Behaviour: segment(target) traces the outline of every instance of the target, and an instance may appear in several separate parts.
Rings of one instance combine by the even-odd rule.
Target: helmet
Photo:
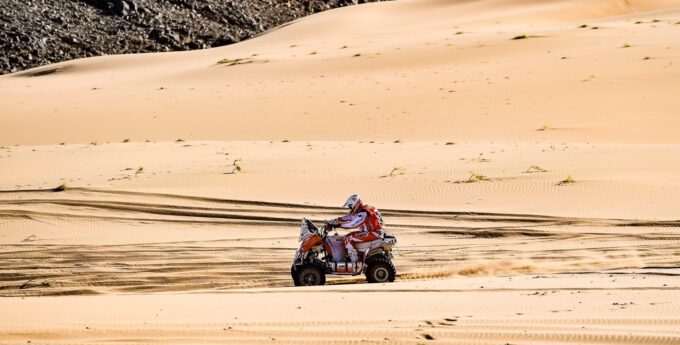
[[[361,199],[361,198],[358,194],[354,194],[350,196],[349,196],[343,206],[349,208],[350,212],[352,213],[356,213],[363,205]]]

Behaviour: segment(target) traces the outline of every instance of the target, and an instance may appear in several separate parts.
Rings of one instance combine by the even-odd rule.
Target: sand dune
[[[680,5],[677,1],[494,0],[470,1],[423,0],[383,2],[333,10],[299,20],[242,43],[204,51],[103,57],[64,62],[0,78],[0,344],[292,343],[515,344],[679,344],[680,162],[678,77]],[[302,216],[320,221],[340,214],[339,203],[356,191],[382,210],[388,231],[398,236],[396,284],[365,284],[358,278],[334,278],[324,287],[293,288],[289,272]]]
[[[0,333],[5,343],[99,343],[114,342],[124,344],[156,343],[276,343],[293,344],[322,342],[335,344],[358,343],[389,343],[422,344],[429,342],[447,344],[562,344],[569,343],[592,344],[677,344],[679,337],[678,288],[668,286],[678,277],[632,274],[607,275],[603,274],[534,276],[458,279],[427,282],[401,282],[364,290],[364,285],[348,285],[300,290],[291,288],[242,290],[234,293],[82,296],[78,298],[50,298],[0,299],[0,306],[13,311],[13,315],[1,314],[2,329]],[[261,310],[268,310],[268,317],[262,318]],[[35,325],[27,328],[27,321]]]
[[[46,189],[65,183],[72,187],[79,187],[177,194],[187,196],[333,206],[339,205],[347,195],[360,191],[363,196],[381,208],[533,214],[553,216],[661,220],[676,220],[680,203],[680,180],[676,174],[680,163],[680,151],[675,145],[641,145],[562,143],[485,143],[463,142],[448,145],[444,142],[322,142],[304,141],[282,142],[209,142],[197,141],[145,143],[132,141],[128,143],[115,143],[6,147],[0,150],[0,188],[4,190]],[[484,176],[488,181],[467,183],[473,173]],[[568,185],[558,185],[570,175],[576,183]],[[244,171],[233,174],[235,161]],[[36,160],[49,169],[35,169]]]
[[[677,44],[680,16],[677,1],[504,1],[400,1],[347,8],[311,16],[244,43],[205,51],[104,57],[66,62],[0,78],[0,107],[3,111],[0,144],[46,144],[115,141],[124,138],[162,140],[188,139],[231,140],[390,140],[561,141],[637,143],[678,143],[678,120],[674,110],[679,108],[675,72],[680,50]],[[221,59],[244,59],[236,65],[218,64]],[[556,130],[536,132],[545,125]],[[511,40],[525,34],[527,39]]]

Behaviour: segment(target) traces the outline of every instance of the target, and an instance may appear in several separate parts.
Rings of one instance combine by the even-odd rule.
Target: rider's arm
[[[349,229],[356,228],[362,226],[365,222],[367,218],[367,212],[360,212],[355,215],[348,215],[337,218],[337,220],[339,223],[339,227],[343,229]]]

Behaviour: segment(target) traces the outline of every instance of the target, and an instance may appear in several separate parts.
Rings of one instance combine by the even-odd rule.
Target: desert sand
[[[239,44],[202,51],[100,57],[66,62],[0,77],[0,344],[296,343],[515,344],[680,344],[680,116],[680,1],[489,0],[478,1],[400,0],[338,9],[304,18]],[[397,283],[365,284],[362,278],[330,278],[327,286],[294,288],[289,273],[302,216],[318,221],[342,214],[343,199],[356,191],[382,211],[388,232],[397,236]]]

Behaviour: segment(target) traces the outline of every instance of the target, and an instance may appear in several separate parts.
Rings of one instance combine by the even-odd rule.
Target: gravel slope
[[[0,74],[9,73],[60,61],[100,55],[202,49],[234,43],[251,37],[271,28],[312,13],[368,1],[345,0],[259,0],[237,1],[202,0],[4,0],[0,2]]]

